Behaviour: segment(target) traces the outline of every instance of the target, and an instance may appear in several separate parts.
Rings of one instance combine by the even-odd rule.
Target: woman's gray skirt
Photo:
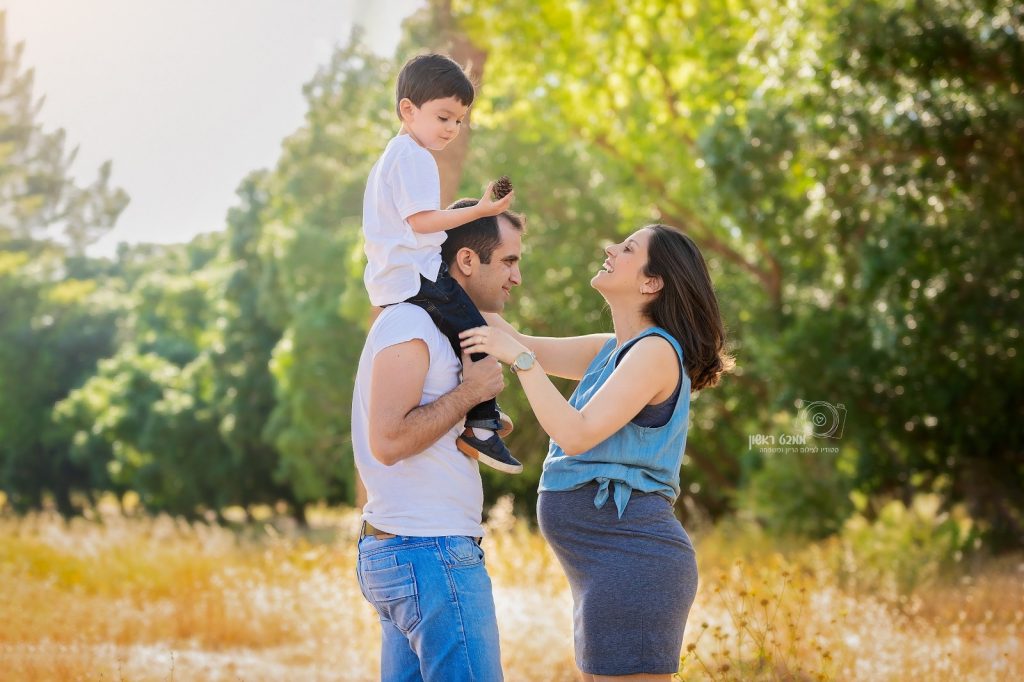
[[[596,483],[571,491],[544,491],[539,495],[537,512],[541,533],[553,549],[568,578],[574,601],[574,632],[576,665],[585,673],[602,675],[651,674],[675,673],[678,669],[686,620],[697,590],[697,569],[692,542],[673,513],[671,502],[659,494],[633,492],[620,520],[612,497],[600,510],[593,506],[598,487]]]

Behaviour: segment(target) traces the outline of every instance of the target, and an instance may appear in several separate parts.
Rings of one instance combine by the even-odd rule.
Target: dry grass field
[[[354,576],[356,513],[350,510],[314,510],[310,529],[300,531],[279,518],[232,528],[123,513],[102,505],[92,517],[65,522],[52,515],[0,516],[0,680],[376,680],[379,638],[375,614],[361,596]],[[1024,558],[975,560],[952,575],[928,569],[928,560],[907,550],[908,564],[890,573],[860,557],[858,547],[843,541],[785,546],[734,524],[694,532],[702,581],[690,618],[679,678],[683,680],[802,680],[939,681],[1024,679]],[[541,538],[513,516],[504,501],[491,512],[485,548],[494,586],[508,681],[575,680],[571,640],[571,598],[561,570]],[[899,582],[912,570],[910,587]]]

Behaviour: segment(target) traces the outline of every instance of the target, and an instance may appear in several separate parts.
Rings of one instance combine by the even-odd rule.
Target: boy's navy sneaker
[[[522,472],[523,468],[522,464],[512,456],[499,435],[496,433],[486,440],[482,440],[476,437],[471,428],[467,428],[456,442],[458,449],[465,455],[478,460],[482,463],[495,469],[510,474],[517,474]]]

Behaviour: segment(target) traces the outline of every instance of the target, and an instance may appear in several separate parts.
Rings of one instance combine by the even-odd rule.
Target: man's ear
[[[467,247],[461,247],[455,256],[454,263],[454,267],[458,268],[460,273],[464,276],[471,276],[476,266],[478,260],[478,256],[475,251]]]
[[[406,122],[411,121],[415,104],[408,98],[403,98],[399,103],[399,109],[402,120]]]
[[[656,293],[662,289],[664,284],[661,277],[650,277],[641,286],[641,293],[646,294],[652,294]]]

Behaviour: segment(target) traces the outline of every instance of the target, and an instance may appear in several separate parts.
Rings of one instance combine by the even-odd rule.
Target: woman
[[[713,386],[733,362],[724,350],[724,327],[704,259],[691,239],[671,227],[651,224],[606,249],[607,260],[591,282],[610,305],[615,333],[567,338],[543,338],[521,335],[498,316],[487,317],[491,326],[471,329],[462,334],[465,351],[486,353],[512,366],[542,427],[552,439],[541,477],[538,516],[541,532],[552,547],[568,577],[573,595],[576,663],[584,680],[669,680],[678,667],[686,619],[697,589],[697,570],[692,543],[671,510],[679,492],[679,472],[686,440],[690,392]],[[546,375],[581,380],[567,402]]]

